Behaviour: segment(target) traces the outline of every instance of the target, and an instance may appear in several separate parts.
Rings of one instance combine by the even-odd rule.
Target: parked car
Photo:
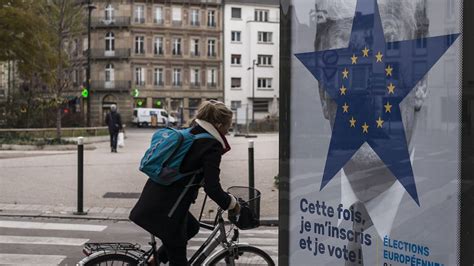
[[[176,125],[176,119],[168,114],[165,109],[151,108],[135,108],[133,111],[133,116],[132,123],[138,127],[159,126],[172,126]]]

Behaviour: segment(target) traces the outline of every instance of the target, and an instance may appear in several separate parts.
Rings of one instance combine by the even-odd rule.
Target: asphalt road
[[[11,219],[3,217],[0,220],[0,265],[10,264],[17,265],[74,265],[83,258],[82,249],[83,244],[89,242],[126,242],[137,243],[146,248],[150,237],[147,233],[137,226],[129,222],[70,220],[19,218]],[[255,245],[266,251],[277,263],[278,246],[278,227],[261,227],[253,230],[241,231],[240,241]],[[188,244],[188,257],[196,250],[209,235],[209,231],[201,229],[200,233]]]

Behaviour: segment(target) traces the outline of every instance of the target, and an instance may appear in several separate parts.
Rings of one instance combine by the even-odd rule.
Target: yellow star
[[[386,76],[392,76],[392,73],[393,69],[389,64],[385,70],[386,72]]]
[[[382,128],[384,122],[385,121],[380,118],[382,117],[379,117],[377,121],[376,119],[377,127],[378,128]]]
[[[345,68],[343,72],[342,72],[344,80],[345,79],[347,79],[349,74],[349,71]]]
[[[365,49],[362,50],[363,56],[364,57],[368,57],[369,55],[369,51],[370,51],[366,46]]]
[[[343,109],[343,113],[348,113],[349,105],[348,106],[346,102],[342,107]]]
[[[375,57],[376,57],[376,62],[382,62],[383,54],[379,51]]]
[[[390,94],[394,94],[394,91],[396,87],[392,84],[394,83],[390,83],[388,87],[387,87],[389,95]]]
[[[365,122],[363,126],[362,124],[363,132],[364,133],[368,133],[368,129],[369,127]]]
[[[352,64],[357,64],[357,59],[359,58],[354,55],[356,54],[353,54],[352,58],[351,56]]]
[[[346,95],[347,88],[344,87],[344,84],[340,89],[340,94],[342,95]]]
[[[385,109],[386,114],[387,113],[391,113],[392,104],[391,106],[389,102],[388,101],[386,105],[384,105]]]
[[[355,127],[356,121],[352,116],[351,120],[349,120],[350,124],[351,129],[352,128]]]

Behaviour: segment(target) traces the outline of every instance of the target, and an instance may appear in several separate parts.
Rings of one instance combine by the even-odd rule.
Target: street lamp
[[[252,67],[250,67],[246,70],[252,70],[252,106],[252,123],[254,123],[254,111],[255,103],[254,105],[255,93],[255,66],[259,66],[258,62],[257,64],[255,59],[254,58],[252,65]]]
[[[86,123],[89,128],[91,125],[91,99],[92,101],[91,94],[90,82],[91,62],[91,16],[92,11],[97,8],[93,4],[92,6],[91,0],[88,0],[87,4],[88,14],[88,40],[87,59],[86,80],[86,87],[88,91],[87,104],[87,119]]]

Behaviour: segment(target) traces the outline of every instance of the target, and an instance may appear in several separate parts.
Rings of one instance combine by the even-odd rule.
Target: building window
[[[269,102],[270,101],[266,100],[253,99],[253,108],[254,112],[263,112],[267,113],[269,110]]]
[[[200,55],[199,50],[199,39],[192,39],[192,42],[190,48],[191,46],[191,55],[194,56],[198,56]]]
[[[181,38],[174,38],[173,41],[173,47],[172,54],[175,55],[181,55]]]
[[[234,42],[241,42],[241,31],[231,31],[231,41]]]
[[[5,97],[5,90],[4,89],[0,89],[0,97],[3,98]]]
[[[191,12],[191,25],[194,26],[200,26],[199,11],[198,9],[192,9]]]
[[[108,82],[114,81],[114,66],[111,64],[107,64],[105,70],[105,81]]]
[[[181,86],[182,83],[181,78],[181,69],[177,68],[174,68],[173,71],[173,86]]]
[[[231,57],[231,64],[234,65],[241,65],[241,55],[239,54],[232,54]]]
[[[112,52],[114,52],[115,48],[115,40],[114,33],[110,32],[106,34],[105,39],[105,48],[106,54]]]
[[[172,7],[172,21],[173,25],[181,25],[182,19],[182,12],[181,7]]]
[[[427,46],[427,39],[425,38],[420,38],[416,40],[416,48],[419,49],[425,49]]]
[[[216,14],[215,10],[209,10],[208,13],[208,27],[216,27],[216,21],[215,14]]]
[[[198,109],[201,103],[201,99],[199,98],[195,98],[197,99],[190,98],[189,101],[189,114],[190,118],[193,118],[195,116],[196,112]]]
[[[258,78],[257,87],[257,88],[262,89],[271,89],[272,87],[272,78]]]
[[[163,11],[162,7],[155,7],[155,14],[154,23],[159,24],[159,25],[163,24]]]
[[[269,20],[269,11],[267,10],[261,10],[257,9],[256,11],[255,9],[255,21],[264,22],[268,22]]]
[[[240,89],[241,87],[241,78],[233,78],[235,77],[231,78],[231,88],[236,89]]]
[[[212,87],[216,87],[217,86],[216,81],[217,80],[216,77],[216,69],[212,68],[210,69],[208,69],[208,78],[207,80],[208,86]]]
[[[231,108],[232,110],[236,110],[240,108],[241,108],[241,101],[231,101]]]
[[[455,7],[454,0],[446,0],[446,6],[447,4],[446,8],[447,6],[446,12],[448,16],[446,17],[450,18],[454,15]]]
[[[155,68],[154,71],[154,85],[157,86],[163,86],[164,84],[164,79],[163,68]]]
[[[145,36],[136,36],[135,39],[135,54],[145,54],[144,43]]]
[[[232,8],[231,11],[231,17],[235,19],[241,19],[241,8]]]
[[[145,23],[144,5],[137,5],[135,6],[134,15],[134,21],[135,23],[139,23],[141,24]]]
[[[258,42],[263,43],[271,43],[272,41],[272,32],[258,32]]]
[[[272,66],[272,55],[258,55],[258,65],[261,66]]]
[[[200,82],[200,69],[196,68],[194,69],[190,72],[191,74],[190,78],[191,80],[191,85],[194,86],[198,86],[200,85],[199,80]]]
[[[146,85],[145,84],[145,72],[143,68],[142,67],[138,67],[136,68],[135,69],[135,85],[142,86]]]
[[[154,44],[154,54],[157,55],[163,55],[163,38],[161,37],[155,37]]]
[[[82,48],[83,52],[87,51],[88,49],[88,38],[86,38],[88,37],[84,38],[82,44]]]
[[[108,4],[105,9],[105,22],[108,23],[112,22],[114,18],[114,9],[111,4]]]
[[[209,39],[208,42],[208,56],[211,57],[216,57],[216,40],[212,39]]]

